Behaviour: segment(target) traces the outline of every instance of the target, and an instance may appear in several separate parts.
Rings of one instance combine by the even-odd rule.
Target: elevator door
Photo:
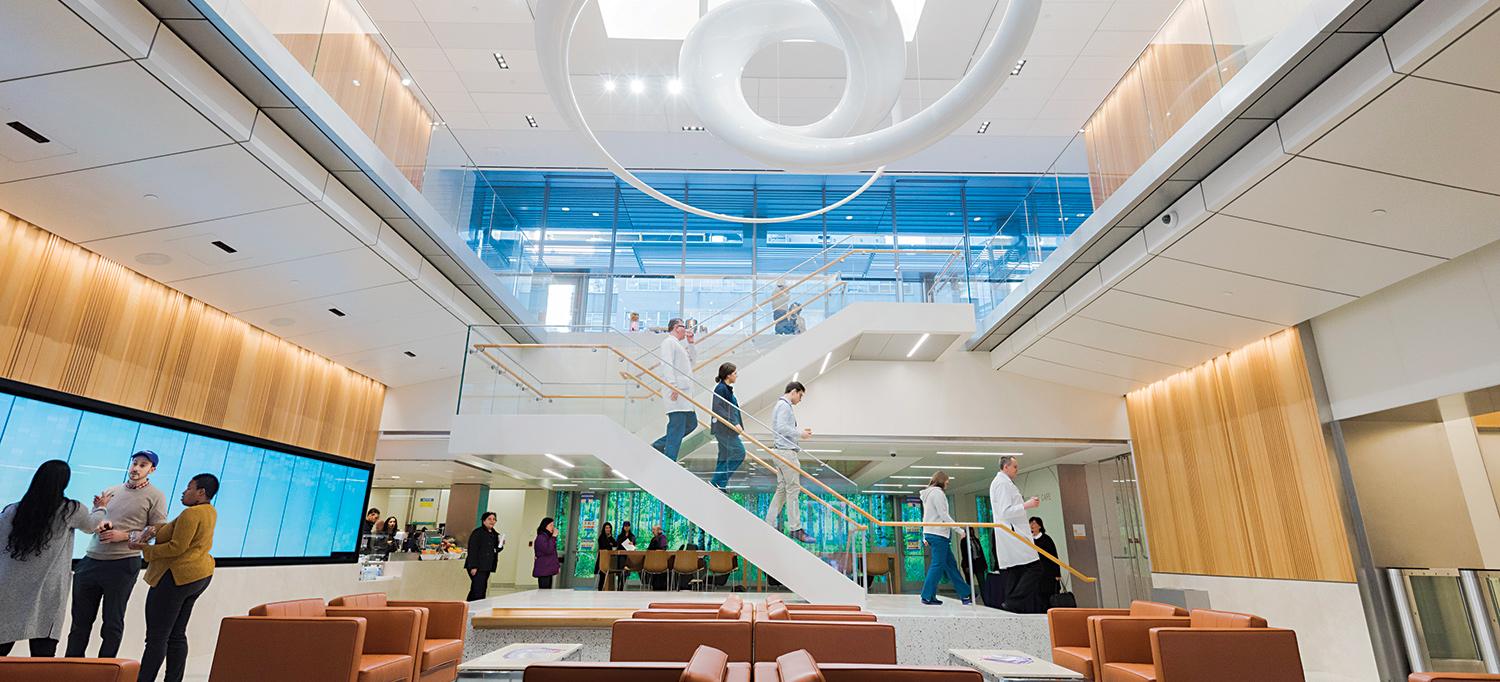
[[[1104,607],[1125,607],[1135,600],[1150,600],[1152,590],[1150,565],[1132,455],[1126,454],[1101,462],[1100,469],[1105,491],[1105,512],[1108,524],[1105,530],[1109,552],[1109,562],[1100,568],[1110,574],[1101,586]]]

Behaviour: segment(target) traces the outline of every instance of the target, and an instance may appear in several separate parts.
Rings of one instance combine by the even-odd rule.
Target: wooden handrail
[[[953,527],[996,528],[1004,531],[1030,548],[1084,582],[1093,583],[1096,579],[1083,574],[1012,529],[1007,524],[987,523],[935,522],[931,523],[917,522],[886,521],[879,519],[841,494],[826,483],[803,470],[797,462],[788,460],[737,425],[724,420],[686,393],[678,393],[681,397],[698,409],[711,415],[778,461],[793,469],[802,477],[808,478],[863,517],[872,525],[884,527]],[[668,387],[672,384],[612,346],[605,344],[513,344],[475,344],[475,349],[490,348],[547,348],[602,349],[610,351],[623,360],[634,365],[646,375]],[[816,495],[811,495],[815,499],[822,500]],[[824,499],[822,504],[829,505]]]

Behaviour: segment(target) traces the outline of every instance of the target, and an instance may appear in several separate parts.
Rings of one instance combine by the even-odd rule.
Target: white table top
[[[514,643],[459,665],[459,671],[489,671],[522,670],[531,664],[563,661],[573,655],[582,648],[582,644]]]
[[[950,649],[949,654],[988,675],[1004,679],[1041,680],[1081,680],[1086,678],[1080,674],[1020,651],[1006,650]]]

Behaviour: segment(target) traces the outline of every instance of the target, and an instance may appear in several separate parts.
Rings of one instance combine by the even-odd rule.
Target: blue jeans
[[[733,473],[739,469],[746,455],[745,447],[736,433],[715,434],[718,448],[718,461],[712,484],[721,490],[726,488]]]
[[[653,443],[653,447],[667,456],[675,462],[678,458],[680,449],[683,438],[697,428],[697,423],[694,413],[690,411],[668,412],[668,424],[666,434]]]
[[[949,537],[924,533],[924,539],[930,550],[930,561],[921,595],[922,599],[926,601],[935,600],[939,584],[945,575],[954,586],[961,599],[970,599],[970,588],[964,580],[953,558]]]

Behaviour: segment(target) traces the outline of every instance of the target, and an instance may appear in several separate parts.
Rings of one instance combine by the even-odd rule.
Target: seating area
[[[457,667],[463,656],[467,609],[462,601],[390,601],[380,592],[337,597],[325,604],[318,598],[277,602],[255,606],[247,616],[223,618],[209,679],[213,682],[232,682],[273,679],[346,680],[353,682],[446,682],[457,679]]]
[[[1229,682],[1270,680],[1301,682],[1305,677],[1294,631],[1269,627],[1265,619],[1251,614],[1199,609],[1188,612],[1171,605],[1137,600],[1129,609],[1060,608],[1048,611],[1053,661],[1095,682]]]
[[[975,670],[959,667],[917,667],[875,664],[847,664],[820,662],[818,657],[804,649],[788,652],[771,660],[749,663],[733,660],[729,653],[707,646],[699,646],[683,662],[601,663],[561,663],[535,664],[526,669],[523,679],[527,682],[676,682],[841,682],[982,682],[982,676]]]
[[[655,603],[612,625],[610,660],[620,662],[685,661],[703,644],[724,652],[733,663],[774,662],[782,655],[804,649],[825,662],[859,664],[896,664],[895,627],[878,621],[875,615],[855,607],[826,605],[789,605],[775,598],[763,604],[748,603],[733,595],[721,603]]]
[[[598,564],[604,573],[603,590],[613,590],[618,585],[628,590],[633,584],[639,589],[650,590],[665,582],[674,589],[680,586],[709,592],[718,587],[728,587],[728,577],[740,567],[740,556],[733,551],[682,550],[598,550]],[[632,583],[629,579],[632,575],[637,579]]]

